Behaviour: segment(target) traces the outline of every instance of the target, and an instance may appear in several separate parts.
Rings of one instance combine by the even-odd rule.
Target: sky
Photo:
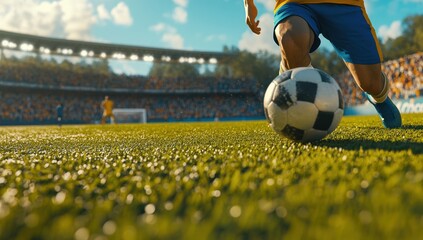
[[[109,43],[151,47],[191,50],[212,51],[222,51],[223,46],[233,46],[255,52],[261,50],[265,50],[278,54],[278,48],[274,43],[272,38],[273,20],[273,8],[275,0],[255,0],[259,13],[258,18],[263,31],[260,36],[251,33],[245,23],[243,0],[0,0],[0,29],[49,37]],[[389,38],[395,38],[402,34],[402,21],[405,17],[416,14],[423,14],[423,0],[365,0],[367,12],[379,38],[385,41]],[[144,74],[148,71],[149,65],[145,63],[125,61],[111,62],[114,71],[132,74]],[[330,42],[323,41],[322,46],[331,49]]]

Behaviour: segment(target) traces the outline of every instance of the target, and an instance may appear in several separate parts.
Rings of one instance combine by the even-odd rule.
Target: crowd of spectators
[[[423,52],[420,52],[397,59],[388,61],[382,64],[382,70],[386,75],[391,85],[390,97],[393,99],[406,99],[421,96],[423,89]],[[352,106],[364,103],[366,100],[361,89],[355,83],[352,76],[349,72],[345,72],[336,78],[343,92],[345,102],[346,106]]]
[[[391,83],[391,90],[393,98],[402,99],[407,99],[413,97],[420,97],[423,89],[423,52],[422,52],[411,55],[395,60],[389,61],[383,64],[383,69]]]
[[[0,122],[45,122],[54,121],[56,114],[56,105],[61,102],[64,106],[64,119],[71,122],[94,123],[101,118],[100,102],[104,97],[104,93],[81,91],[59,91],[63,86],[82,87],[88,87],[98,89],[126,89],[159,90],[156,95],[152,91],[147,94],[122,93],[112,96],[116,108],[146,108],[149,121],[174,121],[192,119],[243,117],[263,117],[262,95],[263,89],[257,89],[257,83],[253,80],[228,79],[213,77],[199,77],[188,79],[175,78],[171,79],[162,79],[144,76],[131,76],[97,72],[93,71],[74,71],[61,68],[45,67],[35,64],[23,64],[18,61],[1,61],[0,66],[0,83],[17,83],[16,87],[0,88]],[[382,67],[391,83],[391,95],[392,99],[418,97],[423,90],[423,54],[421,52],[398,59],[385,62]],[[365,99],[362,92],[354,82],[350,73],[347,72],[335,77],[342,88],[346,107],[363,103]],[[34,84],[42,87],[30,90],[20,87],[19,83]]]
[[[241,94],[235,95],[222,95],[215,95],[206,96],[196,95],[165,95],[161,96],[151,95],[142,96],[138,95],[122,95],[110,96],[115,103],[115,108],[145,108],[147,112],[148,121],[174,121],[198,119],[207,119],[241,117],[253,117],[264,116],[261,103],[257,96]],[[56,106],[60,103],[64,105],[63,122],[86,123],[93,123],[98,122],[101,118],[102,111],[100,104],[104,97],[101,95],[72,94],[66,93],[42,92],[22,92],[0,91],[0,124],[11,122],[21,123],[54,122],[56,115]]]
[[[204,76],[188,78],[166,78],[166,79],[136,75],[115,74],[107,71],[103,72],[98,71],[87,68],[86,69],[80,68],[76,70],[71,67],[64,67],[58,64],[45,64],[34,62],[26,62],[3,60],[0,64],[0,81],[8,83],[15,83],[35,84],[41,86],[52,88],[60,88],[65,86],[72,87],[85,87],[94,88],[99,90],[118,89],[127,89],[144,91],[147,90],[159,90],[165,92],[172,92],[180,90],[200,90],[210,92],[218,92],[237,91],[246,92],[257,91],[257,82],[252,79],[230,79],[222,77],[210,77]]]

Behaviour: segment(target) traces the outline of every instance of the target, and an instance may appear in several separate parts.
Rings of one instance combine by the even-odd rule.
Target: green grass
[[[378,117],[344,117],[338,129],[322,141],[311,144],[295,143],[282,138],[267,127],[265,121],[247,122],[190,123],[100,126],[66,126],[61,129],[55,126],[0,127],[0,239],[262,239],[418,239],[423,234],[423,114],[403,115],[404,128],[391,130],[383,129]]]

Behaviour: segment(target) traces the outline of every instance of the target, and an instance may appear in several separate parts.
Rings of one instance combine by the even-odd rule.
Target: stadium
[[[163,79],[149,78],[145,76],[124,76],[108,73],[91,73],[66,70],[54,73],[49,69],[32,63],[26,64],[10,61],[6,62],[7,71],[2,71],[1,84],[3,91],[2,124],[43,124],[54,123],[55,113],[55,107],[59,101],[65,104],[64,123],[97,123],[101,117],[100,102],[105,95],[111,95],[117,104],[116,108],[135,109],[146,108],[149,122],[164,121],[186,121],[207,120],[224,117],[224,119],[263,118],[258,91],[253,80],[233,81],[223,78],[202,77],[189,79]],[[55,54],[61,56],[90,57],[104,59],[118,57],[121,61],[125,55],[130,60],[145,59],[152,58],[158,61],[183,63],[188,60],[194,63],[214,63],[225,57],[231,57],[227,54],[216,52],[202,52],[184,51],[82,42],[39,37],[2,31],[0,35],[2,39],[2,52],[6,50],[14,50],[23,51],[27,48],[40,54]],[[247,109],[242,109],[240,102],[252,102],[251,106]],[[20,99],[28,99],[25,103],[17,105]]]
[[[147,59],[169,62],[215,63],[222,59],[232,57],[228,54],[217,52],[197,52],[94,43],[47,38],[22,34],[0,31],[2,58],[4,62],[1,75],[2,96],[3,100],[1,125],[32,124],[51,124],[55,122],[55,107],[58,102],[66,103],[64,123],[98,123],[101,116],[100,102],[105,95],[111,95],[117,104],[116,108],[133,109],[137,115],[136,109],[146,109],[146,119],[134,118],[138,121],[160,122],[175,121],[209,121],[214,119],[231,120],[254,119],[263,119],[262,102],[263,95],[254,79],[237,79],[209,77],[201,77],[189,79],[161,79],[145,76],[123,76],[111,73],[79,72],[67,69],[59,72],[52,72],[49,68],[36,63],[22,63],[11,60],[6,60],[3,52],[8,50],[28,52],[35,51],[38,57],[42,54],[77,57],[88,57],[104,59],[117,58],[123,61],[126,55],[130,60]],[[391,91],[403,112],[422,112],[423,99],[420,97],[423,90],[421,78],[423,53],[417,53],[401,59],[386,62],[384,68],[393,82]],[[369,106],[359,106],[365,102],[361,91],[354,85],[351,75],[347,73],[336,78],[344,91],[347,106],[346,114],[375,114]],[[404,76],[398,77],[401,68],[405,72]],[[19,99],[26,99],[23,103]]]
[[[109,71],[107,60],[130,61],[143,61],[168,64],[219,65],[237,57],[235,53],[177,50],[59,39],[5,31],[0,31],[0,239],[305,239],[420,239],[423,225],[423,51],[417,51],[385,62],[382,67],[392,83],[390,96],[403,114],[404,127],[388,130],[381,127],[379,118],[346,71],[334,76],[342,90],[345,105],[344,116],[338,128],[324,140],[314,143],[298,143],[280,137],[268,128],[263,109],[264,86],[256,78],[207,75],[176,78],[118,74]],[[106,95],[114,101],[116,124],[99,125],[102,115],[101,103]],[[63,104],[63,118],[57,127],[57,104]],[[46,56],[53,56],[59,60],[45,60]],[[88,59],[92,60],[91,64],[79,64]]]

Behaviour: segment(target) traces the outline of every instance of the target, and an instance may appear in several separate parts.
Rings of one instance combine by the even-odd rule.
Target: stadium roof
[[[221,52],[193,51],[157,48],[137,46],[114,44],[81,41],[44,37],[33,35],[4,31],[0,30],[0,49],[8,49],[17,51],[21,51],[55,55],[112,59],[142,61],[177,62],[181,62],[205,64],[209,63],[214,64],[223,58],[231,56],[230,54]]]

